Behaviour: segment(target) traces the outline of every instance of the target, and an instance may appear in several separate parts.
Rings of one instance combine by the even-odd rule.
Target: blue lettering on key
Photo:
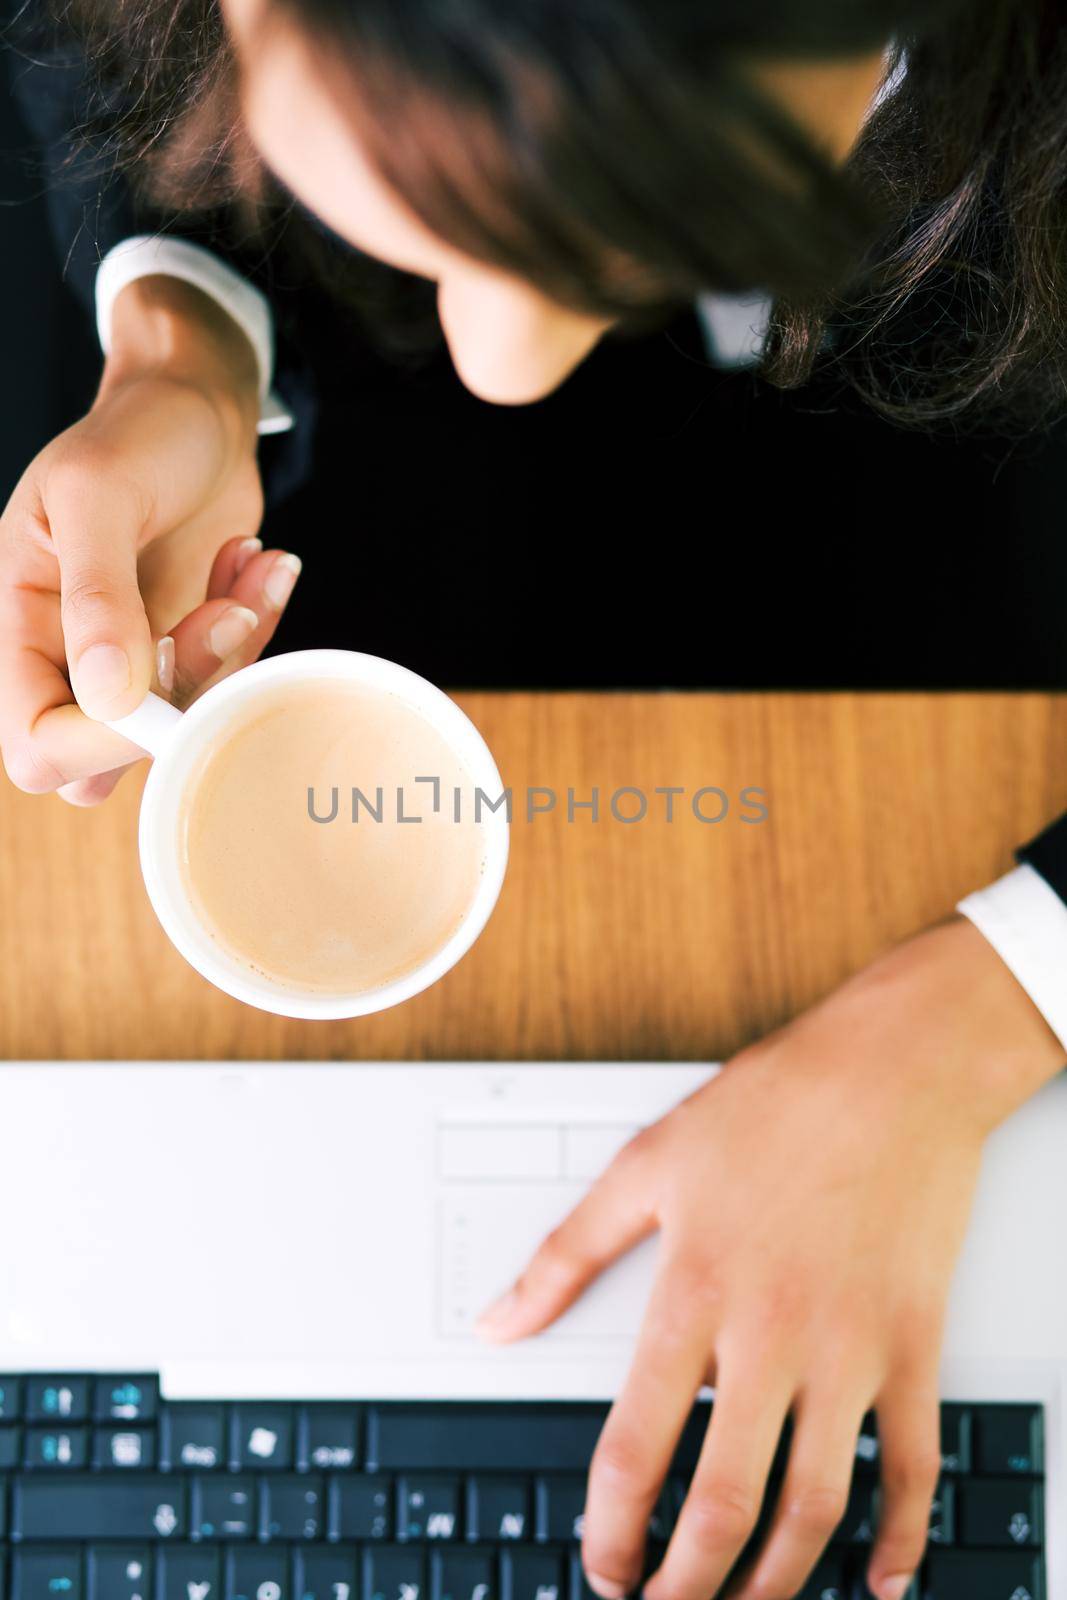
[[[70,1591],[73,1587],[71,1578],[68,1576],[60,1576],[49,1579],[48,1587],[51,1592],[57,1593]]]
[[[139,1406],[142,1399],[142,1392],[138,1386],[129,1381],[113,1389],[111,1397],[112,1404],[119,1407],[132,1406]]]

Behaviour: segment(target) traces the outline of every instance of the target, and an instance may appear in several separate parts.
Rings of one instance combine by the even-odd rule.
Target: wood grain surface
[[[159,929],[142,888],[136,854],[136,818],[142,772],[128,776],[110,801],[92,812],[21,794],[0,779],[0,1053],[4,1058],[495,1059],[710,1059],[723,1056],[825,993],[884,946],[949,913],[959,896],[1010,866],[1013,849],[1067,807],[1067,696],[778,694],[479,694],[458,697],[486,737],[516,798],[511,865],[497,912],[472,952],[437,986],[390,1012],[344,1023],[309,1023],[269,1017],[216,992],[185,965]],[[610,816],[609,797],[627,785],[650,798],[646,820],[626,825]],[[691,796],[705,786],[723,790],[732,803],[722,822],[702,824],[692,813]],[[524,795],[533,785],[557,792],[556,808],[525,821]],[[766,821],[744,823],[739,796],[746,787],[765,791]],[[567,818],[567,790],[584,800],[600,789],[600,821],[581,808]],[[672,823],[655,788],[681,787]],[[701,808],[713,816],[722,802],[707,794]]]

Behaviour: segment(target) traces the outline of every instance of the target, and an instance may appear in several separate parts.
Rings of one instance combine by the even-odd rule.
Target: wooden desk
[[[112,800],[96,811],[76,811],[55,798],[27,798],[0,778],[0,1055],[7,1058],[705,1059],[725,1055],[827,991],[879,949],[947,913],[962,894],[1009,867],[1012,849],[1067,807],[1067,696],[668,694],[462,696],[516,793],[541,785],[561,794],[555,813],[514,822],[510,871],[496,914],[474,950],[439,985],[395,1010],[347,1023],[306,1023],[267,1016],[217,993],[184,964],[155,922],[140,881],[135,840],[140,775],[128,775]],[[606,815],[608,797],[624,784],[639,787],[652,801],[646,821],[625,826]],[[723,788],[735,803],[715,826],[694,820],[688,798],[706,784]],[[746,785],[767,791],[768,821],[742,824],[736,797]],[[601,788],[602,819],[565,819],[568,785],[580,800]],[[654,789],[669,784],[687,790],[670,825]]]

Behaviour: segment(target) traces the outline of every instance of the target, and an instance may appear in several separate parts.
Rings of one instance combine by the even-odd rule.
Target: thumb
[[[575,1209],[546,1237],[515,1284],[483,1313],[476,1324],[476,1334],[490,1342],[507,1342],[533,1334],[553,1323],[615,1259],[655,1230],[657,1221],[648,1166],[641,1143],[633,1142],[622,1150]]]
[[[108,721],[131,713],[148,693],[153,669],[152,635],[138,586],[137,557],[139,527],[116,513],[116,505],[101,506],[88,497],[73,511],[50,519],[53,542],[59,559],[62,630],[71,685],[80,708],[91,718]]]

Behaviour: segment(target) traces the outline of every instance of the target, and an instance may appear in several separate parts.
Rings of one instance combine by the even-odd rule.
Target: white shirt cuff
[[[753,367],[761,359],[773,302],[771,297],[760,294],[732,294],[709,292],[698,296],[695,309],[701,327],[706,353],[710,361],[717,366],[727,368]]]
[[[1067,1048],[1067,906],[1034,868],[1025,862],[991,885],[966,897],[956,908],[981,931],[1034,1002],[1062,1044]]]
[[[144,276],[161,275],[183,280],[210,296],[238,324],[254,348],[259,374],[260,412],[258,430],[261,435],[286,431],[294,426],[294,415],[271,390],[274,359],[274,331],[270,307],[264,295],[213,252],[190,241],[163,235],[131,237],[110,250],[104,257],[97,272],[95,291],[97,331],[104,354],[110,351],[113,308],[119,293],[130,283]]]

